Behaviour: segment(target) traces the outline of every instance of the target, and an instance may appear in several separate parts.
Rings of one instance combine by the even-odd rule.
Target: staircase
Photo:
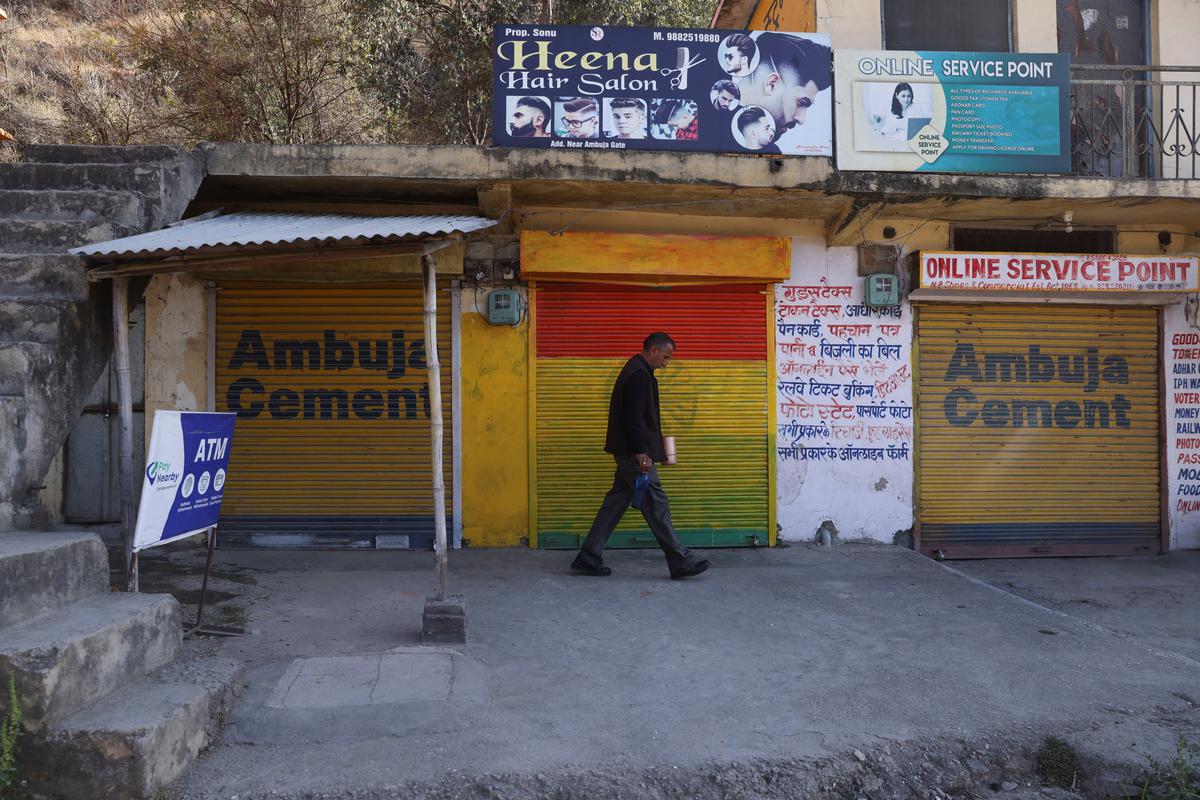
[[[138,800],[150,797],[180,774],[212,739],[241,681],[241,666],[231,659],[215,658],[178,662],[182,631],[179,606],[172,596],[108,592],[108,557],[99,537],[90,533],[0,533],[0,688],[0,713],[7,713],[9,676],[13,676],[24,721],[17,766],[26,785],[14,795],[32,800]]]
[[[109,360],[112,349],[110,282],[88,284],[82,259],[64,254],[72,247],[156,229],[178,220],[198,187],[204,169],[201,157],[173,147],[102,147],[45,145],[27,147],[24,162],[0,165],[0,455],[0,530],[45,528],[52,516],[38,498],[48,471],[82,409],[89,392]]]

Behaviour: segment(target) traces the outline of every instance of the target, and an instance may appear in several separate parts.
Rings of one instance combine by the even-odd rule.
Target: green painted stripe
[[[683,544],[691,548],[716,547],[742,547],[767,546],[768,538],[766,529],[717,529],[676,530]],[[640,531],[624,532],[619,530],[612,535],[606,545],[606,549],[636,549],[657,548],[657,543],[647,528]],[[539,533],[538,541],[540,549],[557,549],[570,550],[580,548],[585,536],[558,531]]]

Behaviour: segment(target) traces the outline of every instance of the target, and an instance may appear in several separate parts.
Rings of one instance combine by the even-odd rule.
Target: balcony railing
[[[1200,67],[1073,65],[1070,92],[1071,114],[1072,166],[1074,175],[1121,178],[1183,179],[1200,178]]]

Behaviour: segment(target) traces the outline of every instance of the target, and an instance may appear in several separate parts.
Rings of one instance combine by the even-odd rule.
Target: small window
[[[1010,0],[882,0],[884,47],[889,50],[916,50],[982,52],[1010,52],[1012,48]]]

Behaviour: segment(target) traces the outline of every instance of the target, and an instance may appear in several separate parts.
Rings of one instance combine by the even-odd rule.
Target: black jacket
[[[639,354],[629,359],[617,378],[611,396],[605,450],[618,458],[632,458],[635,454],[644,453],[657,462],[665,462],[665,455],[661,426],[658,383],[647,361]]]

